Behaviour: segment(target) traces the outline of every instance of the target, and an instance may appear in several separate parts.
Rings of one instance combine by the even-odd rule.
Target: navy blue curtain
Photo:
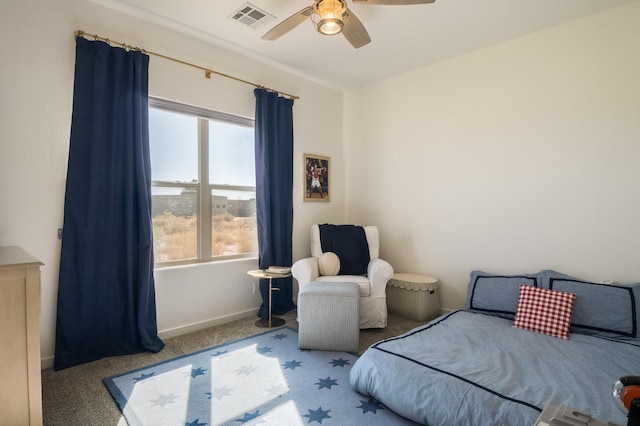
[[[165,344],[157,337],[151,214],[151,187],[148,118],[148,73],[149,57],[141,53],[112,47],[101,41],[89,41],[79,37],[76,41],[76,59],[71,132],[64,209],[64,221],[58,292],[55,364],[56,370],[106,357],[148,351],[158,352]]]
[[[293,100],[281,97],[277,94],[263,89],[254,89],[256,100],[255,123],[256,203],[259,253],[259,267],[264,270],[270,266],[291,266],[292,262],[293,198]],[[272,312],[281,315],[295,308],[292,295],[292,277],[273,280],[273,285],[281,289],[272,293]],[[264,319],[268,319],[268,280],[260,280],[260,288],[263,301],[258,315]]]

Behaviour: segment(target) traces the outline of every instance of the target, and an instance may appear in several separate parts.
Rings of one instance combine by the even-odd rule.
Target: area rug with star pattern
[[[199,426],[224,425],[304,425],[311,424],[334,425],[410,425],[414,423],[397,415],[380,403],[353,390],[349,382],[349,372],[358,356],[350,353],[298,349],[298,332],[287,326],[257,335],[176,358],[154,365],[104,379],[105,384],[130,426],[144,425]]]

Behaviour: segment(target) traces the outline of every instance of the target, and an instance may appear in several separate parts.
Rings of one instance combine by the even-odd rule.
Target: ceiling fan
[[[317,31],[324,35],[334,35],[342,33],[350,44],[356,49],[368,44],[371,40],[365,27],[352,11],[347,8],[346,0],[315,0],[313,4],[290,16],[274,27],[262,36],[262,40],[276,40],[296,27],[309,17],[313,23]],[[403,5],[432,3],[436,0],[351,0],[356,4],[385,5]]]

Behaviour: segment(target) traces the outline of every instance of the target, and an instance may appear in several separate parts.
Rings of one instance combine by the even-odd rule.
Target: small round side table
[[[260,279],[269,279],[269,293],[268,308],[269,316],[267,320],[261,318],[255,322],[255,325],[259,327],[270,328],[282,326],[286,323],[285,319],[277,317],[272,317],[272,292],[281,290],[277,288],[272,287],[272,280],[274,279],[290,277],[291,273],[270,273],[264,270],[251,270],[246,273],[252,277]]]

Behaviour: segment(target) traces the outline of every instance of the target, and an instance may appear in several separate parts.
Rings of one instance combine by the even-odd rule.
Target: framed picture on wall
[[[303,197],[304,201],[315,201],[326,202],[330,201],[330,158],[323,156],[311,154],[304,154],[303,163],[303,184],[304,192]]]

